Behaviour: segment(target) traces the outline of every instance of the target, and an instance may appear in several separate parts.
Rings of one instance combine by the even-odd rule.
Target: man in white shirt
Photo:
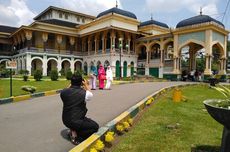
[[[70,128],[70,132],[69,135],[72,143],[74,144],[78,144],[82,141],[86,139],[98,130],[99,126],[96,122],[86,117],[87,110],[86,105],[86,101],[92,100],[93,95],[91,91],[90,93],[90,89],[88,83],[84,79],[83,80],[81,75],[73,75],[71,79],[71,85],[70,87],[63,90],[60,95],[63,102],[63,109],[62,118],[63,122],[66,127]]]

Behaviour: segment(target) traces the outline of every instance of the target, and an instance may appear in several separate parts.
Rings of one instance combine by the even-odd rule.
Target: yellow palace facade
[[[220,75],[226,75],[227,44],[228,32],[222,23],[206,15],[199,15],[179,22],[175,28],[169,28],[167,24],[153,20],[142,22],[138,21],[136,15],[131,12],[120,9],[116,7],[112,8],[100,13],[96,16],[89,15],[60,8],[52,6],[50,6],[34,18],[34,22],[27,26],[22,26],[18,28],[0,25],[0,63],[2,64],[8,60],[16,60],[17,64],[16,72],[23,70],[28,70],[31,75],[34,70],[42,70],[44,76],[48,75],[50,71],[55,69],[59,71],[69,69],[73,72],[77,70],[83,70],[85,74],[89,74],[91,67],[94,66],[98,67],[101,63],[105,68],[109,65],[111,66],[115,77],[120,77],[120,65],[121,67],[121,77],[128,77],[135,74],[135,70],[138,74],[147,75],[151,75],[161,78],[180,78],[182,70],[181,65],[183,48],[187,48],[189,55],[189,65],[188,70],[196,70],[196,57],[199,50],[204,50],[205,64],[204,75],[208,76],[212,74],[211,68],[214,50],[218,52],[219,62],[218,71]]]

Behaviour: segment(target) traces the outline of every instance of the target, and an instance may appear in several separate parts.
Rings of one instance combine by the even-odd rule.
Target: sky
[[[154,20],[156,20],[165,23],[171,28],[175,28],[178,23],[183,20],[197,15],[200,13],[200,8],[202,8],[203,14],[211,16],[211,17],[220,21],[225,25],[226,29],[230,30],[230,3],[227,9],[226,7],[229,0],[118,0],[118,7],[127,11],[134,13],[139,21],[143,22],[151,19],[151,15]],[[91,15],[96,16],[101,12],[116,6],[116,0],[0,0],[0,25],[6,25],[15,27],[19,27],[22,25],[28,25],[33,22],[33,18],[44,10],[51,5]]]

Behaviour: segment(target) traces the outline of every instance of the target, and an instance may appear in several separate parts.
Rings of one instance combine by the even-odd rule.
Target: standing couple
[[[113,75],[112,70],[110,66],[108,66],[106,72],[105,71],[105,70],[102,64],[100,64],[100,66],[98,70],[98,73],[95,66],[92,67],[91,70],[90,74],[91,78],[90,77],[91,86],[91,90],[95,90],[96,88],[96,78],[98,75],[99,85],[99,89],[104,89],[104,82],[106,79],[106,84],[105,89],[111,89],[111,84],[113,80]]]

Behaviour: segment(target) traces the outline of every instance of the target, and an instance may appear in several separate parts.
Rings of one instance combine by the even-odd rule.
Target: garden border
[[[70,150],[69,152],[89,152],[91,147],[92,149],[98,139],[103,140],[106,133],[106,132],[113,131],[115,132],[116,125],[125,121],[129,119],[129,118],[133,119],[140,111],[144,110],[147,106],[146,102],[151,98],[153,97],[154,99],[166,91],[170,90],[177,87],[182,87],[186,86],[199,85],[200,83],[198,84],[189,84],[175,85],[167,87],[165,87],[153,93],[146,97],[130,108],[122,113],[114,119],[106,124],[105,126],[99,128],[98,132],[97,132],[92,135],[87,139],[81,143]]]

